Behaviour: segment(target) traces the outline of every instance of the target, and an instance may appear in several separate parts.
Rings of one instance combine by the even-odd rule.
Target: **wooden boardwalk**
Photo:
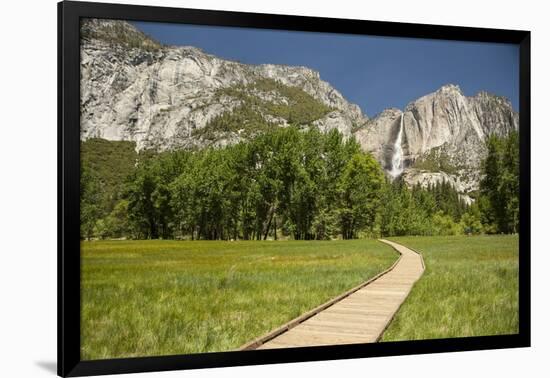
[[[362,343],[369,343],[378,341],[412,288],[414,284],[424,272],[424,264],[421,256],[410,249],[396,243],[385,240],[379,240],[391,246],[401,254],[400,258],[391,268],[356,288],[349,291],[269,333],[253,341],[242,346],[240,350],[286,348],[325,345]]]

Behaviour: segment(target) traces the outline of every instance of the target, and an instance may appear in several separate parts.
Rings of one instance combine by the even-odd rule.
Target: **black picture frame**
[[[523,347],[530,346],[531,323],[530,318],[530,92],[530,31],[524,31],[340,19],[205,10],[64,1],[58,4],[58,375],[63,376],[75,376],[143,372],[324,360],[329,360],[384,356]],[[83,17],[208,25],[368,35],[519,44],[520,52],[519,76],[520,80],[519,112],[520,122],[520,186],[519,333],[514,335],[489,336],[367,344],[309,347],[297,350],[283,349],[225,352],[183,355],[80,361],[80,291],[79,186],[80,164],[79,107],[80,79],[79,20]]]

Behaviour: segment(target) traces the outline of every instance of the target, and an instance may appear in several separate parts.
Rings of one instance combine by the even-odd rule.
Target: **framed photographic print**
[[[530,346],[530,33],[519,31],[93,3],[63,2],[58,4],[59,212],[58,375],[74,376],[519,347]]]

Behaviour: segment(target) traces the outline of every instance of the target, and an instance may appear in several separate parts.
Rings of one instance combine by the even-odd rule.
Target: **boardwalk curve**
[[[242,346],[240,350],[285,348],[327,345],[362,343],[369,343],[378,341],[414,285],[424,272],[424,265],[421,255],[410,249],[397,243],[381,239],[380,241],[391,246],[400,253],[400,257],[392,267],[360,285],[259,338]]]

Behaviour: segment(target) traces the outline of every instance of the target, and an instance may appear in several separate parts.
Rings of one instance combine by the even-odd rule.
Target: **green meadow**
[[[390,239],[422,253],[426,267],[425,273],[415,285],[410,294],[383,336],[382,341],[391,341],[510,334],[518,333],[518,236],[507,235],[503,236],[457,236],[435,237],[395,237]]]
[[[178,241],[157,240],[153,241],[103,241],[81,242],[81,284],[82,302],[81,325],[81,358],[85,360],[111,358],[181,354],[232,350],[340,294],[391,266],[398,256],[392,248],[374,240],[312,241]]]

